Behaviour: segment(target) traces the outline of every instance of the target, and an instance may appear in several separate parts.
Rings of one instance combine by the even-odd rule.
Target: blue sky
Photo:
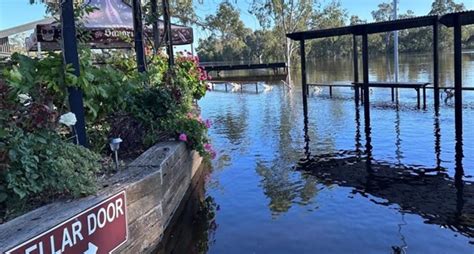
[[[32,21],[39,20],[45,16],[43,5],[39,4],[32,5],[28,4],[28,0],[0,0],[0,30],[23,24]],[[384,0],[341,0],[343,7],[347,9],[350,15],[358,15],[364,19],[371,20],[371,16],[370,12],[375,9],[379,3],[384,2]],[[399,0],[399,7],[401,12],[405,12],[407,9],[411,9],[419,16],[427,14],[431,7],[432,0]],[[253,28],[258,27],[258,20],[248,13],[249,6],[252,0],[231,0],[231,2],[236,4],[241,11],[241,17],[247,26]],[[203,16],[214,13],[221,0],[202,0],[205,4],[196,4],[196,10],[198,15]],[[474,9],[474,0],[455,1],[458,2],[463,2],[468,9]],[[200,37],[205,36],[205,32],[201,31],[196,31],[196,37]],[[326,3],[331,0],[325,0]]]

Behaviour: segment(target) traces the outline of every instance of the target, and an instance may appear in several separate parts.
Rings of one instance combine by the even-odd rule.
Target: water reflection
[[[457,136],[455,151],[455,173],[454,177],[449,176],[441,166],[440,151],[440,125],[438,116],[435,117],[434,128],[436,163],[435,168],[406,165],[401,162],[400,116],[397,111],[395,122],[396,138],[395,144],[397,159],[395,163],[373,158],[372,153],[372,142],[370,121],[365,127],[366,142],[365,149],[361,157],[360,146],[360,114],[357,106],[356,111],[356,147],[354,151],[349,150],[313,156],[307,163],[300,163],[298,169],[309,173],[325,184],[352,188],[352,194],[359,194],[377,205],[388,206],[397,205],[402,218],[406,212],[419,215],[425,219],[425,223],[440,225],[474,239],[474,184],[464,180],[462,136]],[[401,251],[407,246],[403,239],[404,245],[393,247],[394,252]]]
[[[219,207],[213,198],[205,195],[205,183],[211,171],[209,164],[203,164],[198,171],[192,181],[191,187],[187,192],[177,211],[164,235],[163,239],[155,252],[157,254],[177,253],[196,254],[207,253],[210,247],[215,242],[215,238],[214,234],[218,227],[218,225],[215,219],[216,213]]]

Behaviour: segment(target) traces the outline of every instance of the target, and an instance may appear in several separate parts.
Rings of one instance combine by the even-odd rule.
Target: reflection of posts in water
[[[435,108],[434,128],[435,144],[436,167],[437,171],[441,169],[441,137],[440,124],[439,113],[438,108]]]
[[[458,137],[457,135],[456,138],[456,145],[455,162],[456,160],[455,167],[455,178],[454,176],[456,191],[457,189],[456,196],[456,201],[456,206],[457,216],[461,217],[464,204],[464,185],[463,178],[464,174],[463,163],[463,143],[462,136]]]
[[[304,140],[305,144],[304,149],[304,153],[306,157],[306,160],[309,161],[310,159],[311,154],[309,148],[309,144],[310,140],[308,130],[308,120],[306,114],[304,117]]]
[[[401,161],[403,157],[403,153],[401,147],[401,135],[400,122],[401,124],[400,115],[400,111],[398,110],[396,110],[396,119],[395,124],[396,138],[395,142],[396,148],[395,154],[396,152],[396,158],[399,166],[400,164],[401,166]],[[397,106],[398,104],[398,99],[397,101]]]
[[[355,111],[355,122],[356,126],[355,139],[355,147],[356,153],[358,158],[360,158],[362,145],[361,143],[361,139],[360,126],[361,126],[360,121],[360,107],[357,105],[356,104]]]

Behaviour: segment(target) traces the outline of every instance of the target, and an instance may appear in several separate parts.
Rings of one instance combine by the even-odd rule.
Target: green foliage
[[[233,31],[243,22],[239,19],[240,12],[228,2],[223,2],[219,7],[216,14],[206,17],[207,27],[212,33],[208,38],[200,39],[197,51],[203,61],[269,62],[285,60],[289,63],[297,54],[297,43],[286,40],[286,34],[297,31],[314,30],[338,27],[368,22],[355,15],[350,16],[339,0],[324,1],[318,0],[252,0],[249,12],[255,16],[263,29],[253,31],[246,29],[239,29],[245,33],[239,34]],[[352,54],[352,36],[341,36],[329,38],[307,41],[309,57],[334,57]],[[430,50],[432,43],[432,29],[428,28],[418,28],[399,31],[399,52],[420,52]],[[369,35],[370,53],[390,53],[393,49],[393,32]],[[433,0],[431,11],[427,15],[441,15],[465,10],[464,4],[453,0]],[[371,12],[374,21],[387,21],[393,19],[393,1],[384,0]],[[453,40],[452,30],[441,26],[440,31],[440,49],[445,50],[452,48]],[[462,40],[464,47],[474,47],[474,26],[465,26],[463,30]],[[398,14],[399,20],[416,16],[411,10]]]
[[[42,201],[59,196],[71,196],[75,197],[95,192],[95,173],[100,169],[99,156],[85,148],[75,145],[67,141],[60,134],[57,118],[58,112],[49,105],[52,100],[46,89],[39,87],[33,87],[27,91],[33,92],[36,96],[22,100],[18,93],[22,89],[2,83],[0,87],[0,143],[0,214],[1,218],[12,213],[16,213],[23,210],[25,205],[38,198]]]
[[[182,134],[186,135],[186,143],[189,148],[197,151],[203,156],[211,156],[209,152],[211,152],[210,149],[206,149],[205,145],[209,143],[207,136],[207,128],[205,123],[202,119],[194,117],[190,114],[185,117],[181,116],[177,118],[167,119],[169,120],[164,122],[164,127],[168,130],[173,131],[177,139]]]
[[[94,173],[100,169],[99,156],[95,154],[87,149],[62,140],[60,136],[54,132],[48,131],[40,131],[32,133],[26,132],[19,128],[12,128],[4,139],[7,140],[5,147],[8,151],[8,157],[9,163],[7,168],[2,173],[2,185],[5,186],[3,192],[8,198],[0,201],[9,203],[10,202],[22,200],[26,201],[30,198],[42,193],[48,196],[69,194],[75,197],[93,193],[96,189]]]

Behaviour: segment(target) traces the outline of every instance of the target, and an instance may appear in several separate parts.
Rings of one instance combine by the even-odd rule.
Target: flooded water
[[[175,236],[187,240],[185,247],[167,249],[167,253],[474,253],[474,156],[474,91],[466,91],[464,97],[463,141],[456,144],[453,101],[443,101],[438,116],[433,109],[432,90],[428,91],[428,106],[426,110],[416,109],[416,91],[408,89],[401,90],[399,108],[390,101],[390,90],[374,89],[371,93],[371,126],[364,126],[364,110],[355,106],[351,88],[336,88],[331,99],[326,89],[312,91],[308,100],[309,110],[306,141],[302,105],[301,91],[298,85],[291,91],[277,82],[271,89],[261,86],[257,94],[254,85],[243,86],[243,92],[225,92],[223,85],[218,85],[200,101],[203,117],[214,122],[209,134],[219,154],[210,171],[205,174],[197,213],[190,208],[183,213],[194,218],[195,227]],[[352,77],[350,58],[311,65],[309,82],[350,81]],[[431,66],[429,57],[421,55],[411,58],[401,57],[401,81],[430,81]],[[466,86],[474,86],[474,54],[465,53],[464,58],[464,74]],[[390,80],[382,69],[388,71],[384,61],[374,60],[370,81]],[[449,57],[442,57],[442,83],[451,86],[452,70],[446,69],[453,64]]]

